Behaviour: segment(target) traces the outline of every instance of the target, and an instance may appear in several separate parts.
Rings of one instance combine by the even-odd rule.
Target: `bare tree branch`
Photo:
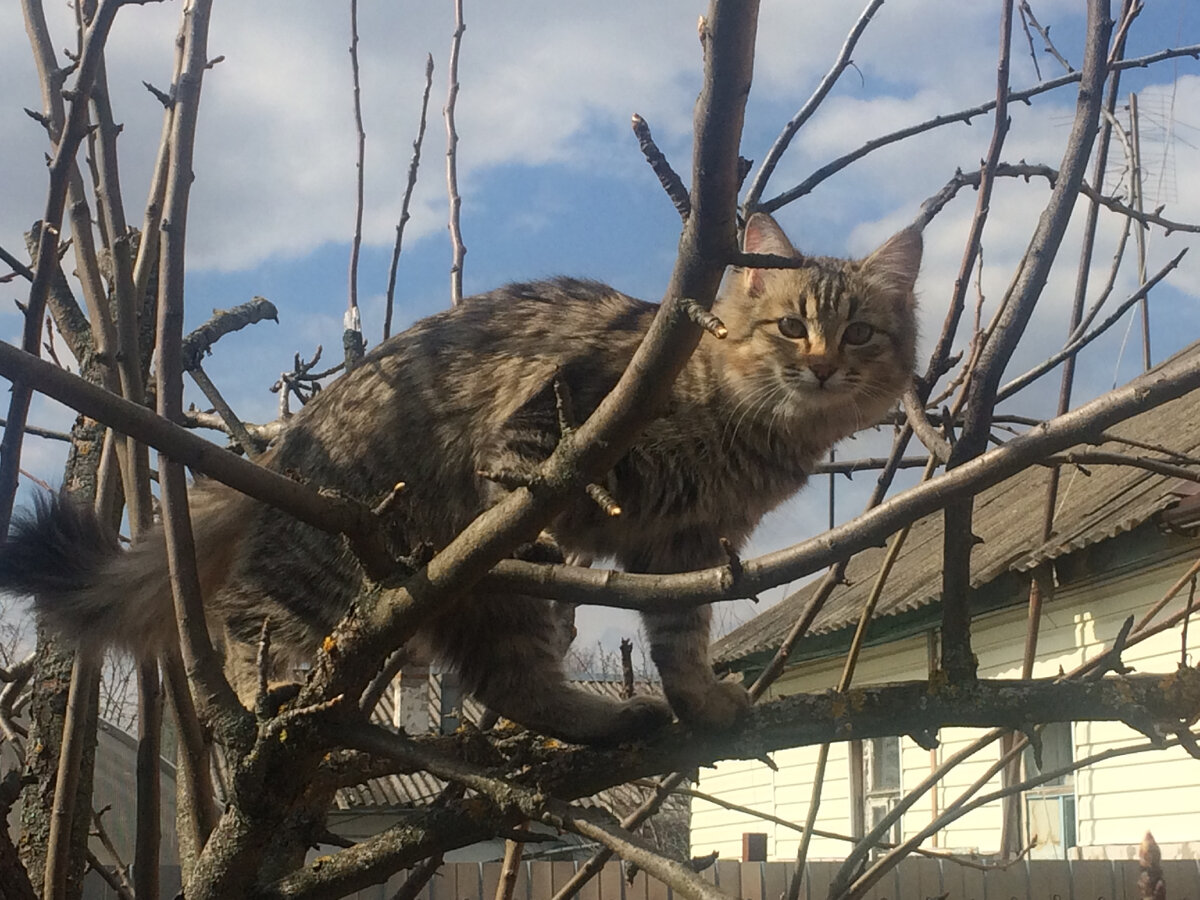
[[[401,253],[403,233],[410,216],[409,210],[412,194],[416,183],[422,146],[426,128],[428,103],[431,91],[433,68],[433,57],[428,53],[425,71],[425,85],[422,98],[420,116],[417,135],[413,142],[413,154],[410,162],[404,195],[401,206],[401,213],[396,229],[396,237],[389,269],[383,339],[387,340],[391,334],[394,305],[394,296],[399,257]]]
[[[988,101],[977,106],[936,117],[869,141],[857,149],[823,166],[798,185],[759,205],[760,210],[772,212],[812,191],[819,184],[857,160],[882,147],[951,123],[970,123],[971,119],[989,112],[995,108],[995,101]],[[1200,44],[1162,51],[1114,63],[1112,69],[1143,68],[1164,60],[1186,56],[1200,59]],[[1042,83],[1032,88],[1009,92],[1009,102],[1027,102],[1037,95],[1080,81],[1080,72],[1074,72]]]
[[[455,106],[459,90],[458,73],[458,62],[462,36],[465,30],[462,0],[454,0],[455,28],[452,38],[448,67],[448,96],[443,112],[447,135],[447,183],[449,199],[449,228],[453,253],[451,269],[451,304],[456,305],[461,302],[463,294],[462,284],[463,266],[466,249],[462,239],[460,218],[461,198],[458,193],[457,176],[457,152],[458,136],[455,125]]]
[[[874,15],[883,4],[884,0],[870,0],[847,36],[837,58],[812,95],[785,127],[768,152],[752,182],[743,207],[746,216],[759,208],[759,201],[774,170],[795,135],[821,104],[846,68],[853,65],[852,56],[855,47]]]
[[[686,221],[690,213],[690,200],[687,190],[682,181],[654,141],[648,124],[642,116],[635,113],[632,117],[632,128],[638,140],[641,151],[679,213],[682,220]]]
[[[49,188],[26,311],[22,345],[26,352],[37,355],[40,349],[42,323],[52,276],[57,267],[57,253],[71,172],[75,165],[75,155],[86,131],[88,98],[101,58],[103,46],[122,0],[103,0],[91,22],[77,68],[76,80],[61,136],[57,138],[53,160],[50,165]],[[4,435],[0,443],[0,535],[7,535],[17,486],[19,462],[26,420],[33,390],[23,383],[14,383]],[[27,21],[44,20],[32,0],[24,0]],[[51,94],[47,73],[44,90]]]
[[[355,217],[349,265],[348,290],[348,306],[345,318],[343,340],[347,369],[353,368],[362,359],[364,348],[360,314],[358,304],[358,267],[361,244],[364,203],[365,165],[365,132],[363,127],[359,73],[358,48],[357,0],[350,0],[351,32],[350,54],[353,84],[353,108],[357,140],[356,173],[356,194]]]

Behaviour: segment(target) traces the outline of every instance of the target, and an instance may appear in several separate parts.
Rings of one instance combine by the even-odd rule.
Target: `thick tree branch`
[[[443,738],[407,742],[383,731],[356,729],[350,742],[376,753],[405,755],[406,765],[429,766],[433,772],[504,799],[489,811],[476,804],[431,808],[426,814],[262,889],[256,897],[296,900],[328,896],[362,887],[434,853],[473,843],[524,815],[522,786],[536,787],[543,795],[570,800],[665,769],[685,769],[727,758],[755,759],[779,749],[843,740],[950,727],[1027,727],[1035,723],[1082,720],[1135,722],[1139,730],[1156,725],[1169,732],[1200,711],[1200,670],[1184,668],[1172,674],[1123,676],[1092,680],[982,680],[965,686],[941,682],[907,682],[810,695],[797,695],[753,707],[739,732],[723,735],[690,733],[676,724],[641,744],[607,751],[584,748],[527,749],[520,776],[508,778],[428,754],[425,744],[445,745]],[[499,807],[512,807],[506,816]]]
[[[1088,7],[1086,46],[1075,117],[1060,168],[1060,174],[1031,241],[1027,259],[1016,279],[1010,300],[998,317],[995,329],[977,357],[975,372],[967,389],[966,420],[949,464],[952,468],[980,454],[986,446],[1000,378],[1025,329],[1047,281],[1070,219],[1099,125],[1103,83],[1107,74],[1106,57],[1112,24],[1106,0],[1090,0]],[[970,648],[970,614],[967,601],[970,583],[970,555],[974,540],[972,530],[972,505],[969,500],[946,507],[943,580],[942,666],[953,679],[974,677],[976,664]]]

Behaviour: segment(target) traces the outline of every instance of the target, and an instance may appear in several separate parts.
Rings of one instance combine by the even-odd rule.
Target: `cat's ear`
[[[888,292],[903,298],[911,297],[919,271],[922,255],[923,243],[920,229],[915,225],[898,232],[862,262],[862,269]]]
[[[749,253],[793,257],[797,255],[795,249],[780,227],[770,215],[760,212],[752,213],[746,223],[743,240],[743,251]],[[762,269],[746,267],[743,277],[746,289],[752,296],[762,290],[764,277]]]

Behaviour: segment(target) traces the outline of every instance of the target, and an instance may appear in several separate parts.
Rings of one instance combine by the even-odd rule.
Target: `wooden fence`
[[[1005,869],[982,870],[947,861],[916,857],[903,861],[866,895],[869,900],[1062,900],[1138,900],[1139,867],[1134,860],[1021,861]],[[785,891],[795,864],[783,862],[747,863],[720,860],[701,875],[730,897],[745,900],[777,900]],[[419,895],[419,900],[494,900],[501,863],[447,863]],[[576,895],[582,900],[673,900],[674,894],[667,886],[641,873],[627,883],[620,863],[612,862]],[[576,871],[577,862],[523,862],[513,896],[515,900],[549,900]],[[1170,860],[1162,862],[1168,900],[1200,900],[1200,860]],[[809,862],[800,900],[825,900],[827,887],[839,865],[833,862]],[[405,881],[403,873],[383,884],[359,891],[354,900],[388,900]],[[86,900],[104,900],[113,896],[92,872]],[[164,896],[170,896],[168,884],[178,884],[178,869],[163,877]]]

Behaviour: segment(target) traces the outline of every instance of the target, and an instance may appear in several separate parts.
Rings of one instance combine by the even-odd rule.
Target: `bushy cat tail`
[[[175,630],[168,571],[160,533],[123,553],[113,530],[99,520],[90,506],[50,492],[37,495],[32,508],[18,512],[7,540],[0,550],[0,590],[11,594],[31,596],[40,620],[57,636],[86,650],[99,651],[109,646],[123,647],[140,656],[163,649],[174,637]]]

